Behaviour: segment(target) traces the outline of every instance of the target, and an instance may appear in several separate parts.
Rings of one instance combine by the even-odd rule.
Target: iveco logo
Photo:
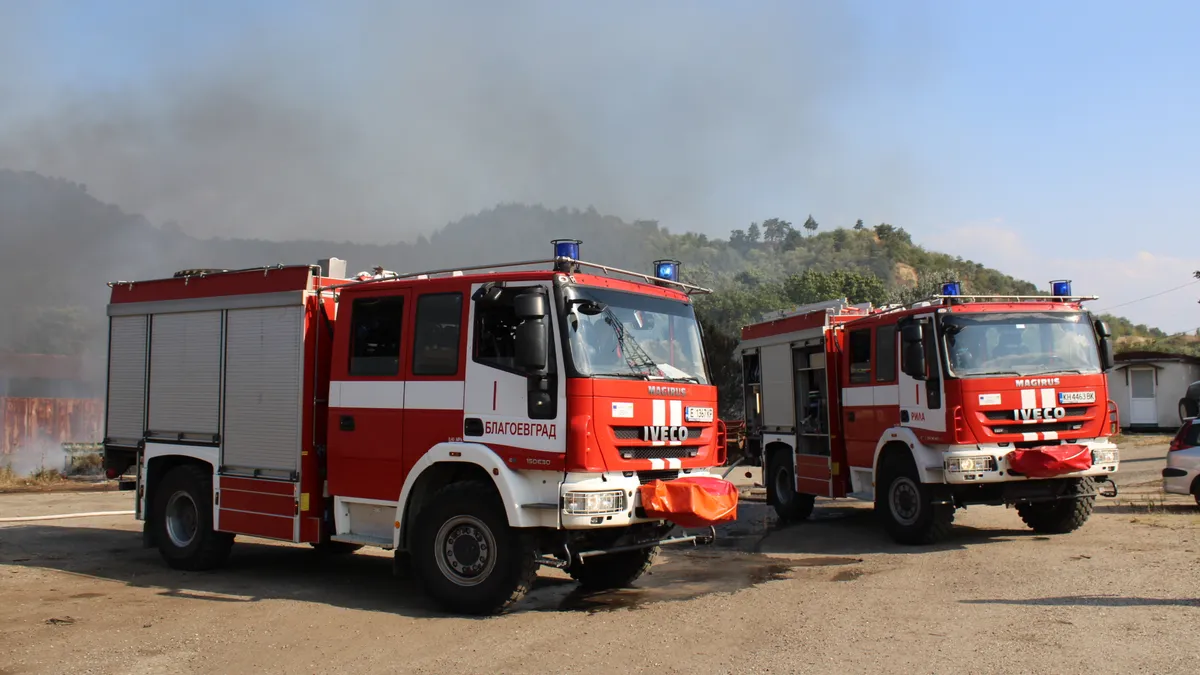
[[[1041,378],[1019,379],[1015,381],[1017,387],[1041,387],[1056,386],[1060,384],[1060,378],[1055,377],[1053,378]]]
[[[688,428],[683,426],[645,426],[642,430],[642,440],[647,441],[667,441],[682,442],[688,440],[689,434]]]
[[[663,386],[655,385],[650,385],[648,388],[650,395],[657,396],[661,396],[686,397],[686,388],[682,387]]]

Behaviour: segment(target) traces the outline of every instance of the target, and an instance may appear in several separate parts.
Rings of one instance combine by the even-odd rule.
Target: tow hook
[[[1110,478],[1106,478],[1097,482],[1102,485],[1106,482],[1110,487],[1105,490],[1098,490],[1100,495],[1107,498],[1115,498],[1119,492],[1114,481]]]

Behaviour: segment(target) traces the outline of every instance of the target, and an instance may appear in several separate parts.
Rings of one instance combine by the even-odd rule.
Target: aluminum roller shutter
[[[795,423],[792,351],[790,344],[764,346],[760,350],[762,405],[762,422],[765,427],[793,428]]]
[[[155,434],[176,433],[215,435],[219,433],[221,337],[221,311],[153,315],[151,326],[149,430]]]
[[[294,306],[229,311],[227,316],[225,410],[222,465],[233,469],[297,470],[301,438],[302,412],[303,307]]]
[[[135,443],[142,439],[145,431],[147,334],[147,316],[114,317],[110,321],[109,364],[106,409],[106,435],[109,440],[121,443]]]

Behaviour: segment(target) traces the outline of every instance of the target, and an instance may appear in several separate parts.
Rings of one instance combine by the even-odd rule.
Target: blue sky
[[[178,220],[196,233],[319,237],[330,217],[350,224],[343,236],[364,239],[407,238],[503,200],[584,206],[716,234],[776,215],[800,222],[810,213],[825,227],[886,221],[907,228],[918,242],[1039,282],[1069,275],[1079,291],[1101,294],[1100,309],[1187,283],[1200,258],[1186,242],[1200,208],[1200,51],[1195,48],[1200,2],[924,2],[584,3],[373,3],[227,2],[29,2],[0,6],[0,160],[85,181],[96,195],[159,220]],[[1128,317],[1178,332],[1200,327],[1200,284],[1120,308]],[[195,112],[231,90],[245,106],[211,119]],[[270,201],[294,195],[301,207],[276,217]],[[359,205],[353,214],[331,211],[334,203]],[[306,180],[338,198],[317,199]],[[262,174],[288,177],[263,184]]]

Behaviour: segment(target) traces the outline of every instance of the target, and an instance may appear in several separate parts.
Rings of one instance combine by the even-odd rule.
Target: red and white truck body
[[[769,499],[783,518],[802,519],[810,514],[815,496],[872,500],[896,540],[927,544],[947,534],[956,508],[974,504],[1014,504],[1029,525],[1040,531],[1068,531],[1081,525],[1091,510],[1097,484],[1119,469],[1118,449],[1108,438],[1117,432],[1115,404],[1109,399],[1105,372],[1113,365],[1109,329],[1082,308],[1083,297],[971,297],[952,293],[906,307],[875,308],[835,301],[802,307],[743,328],[739,352],[743,363],[748,457],[763,468]]]
[[[678,512],[660,500],[646,505],[649,487],[698,490],[735,509],[736,490],[708,472],[725,461],[724,435],[689,294],[702,290],[676,282],[677,264],[666,279],[615,270],[557,255],[553,260],[515,264],[485,273],[446,271],[404,276],[380,272],[347,279],[335,258],[320,265],[179,273],[175,278],[111,284],[106,462],[110,475],[137,467],[137,518],[145,520],[147,537],[173,566],[194,569],[220,565],[235,534],[311,544],[323,551],[347,551],[366,545],[394,550],[436,599],[459,612],[502,611],[522,595],[539,563],[563,568],[587,586],[627,585],[646,569],[661,543],[711,543],[714,530],[668,536],[677,523],[718,522],[732,515]],[[588,265],[604,274],[581,273]]]

